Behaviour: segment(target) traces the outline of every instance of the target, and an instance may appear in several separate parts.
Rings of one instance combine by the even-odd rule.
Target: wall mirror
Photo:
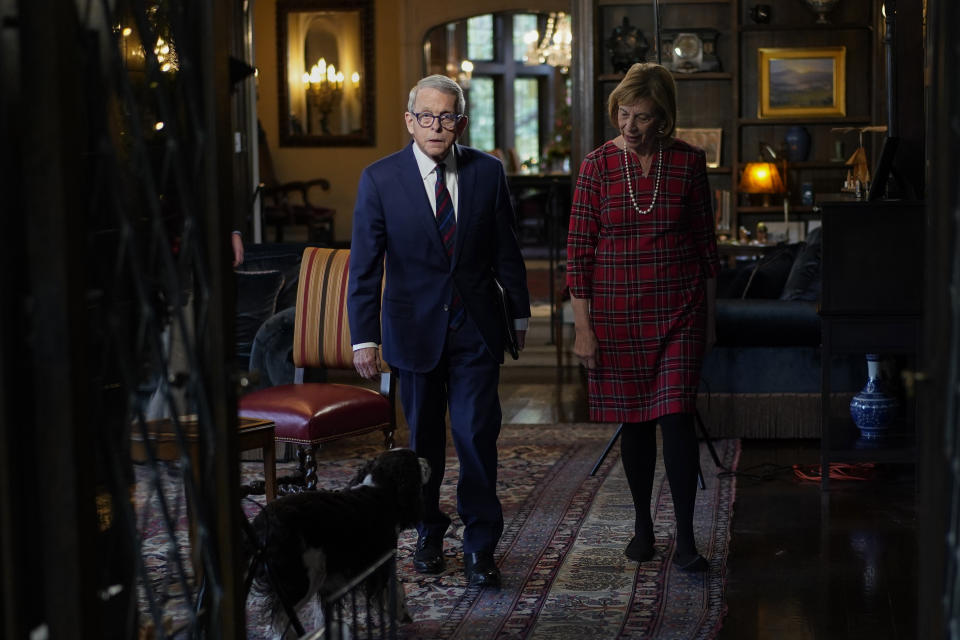
[[[281,146],[374,146],[373,101],[373,13],[372,0],[277,0],[277,31],[279,74],[279,137]]]

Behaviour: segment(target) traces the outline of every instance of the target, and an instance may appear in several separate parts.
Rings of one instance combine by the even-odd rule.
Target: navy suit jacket
[[[458,174],[458,198],[456,240],[452,260],[444,249],[411,145],[367,167],[361,175],[354,214],[349,275],[348,310],[352,344],[371,342],[383,345],[383,358],[390,366],[422,373],[435,369],[441,357],[449,319],[449,306],[455,286],[471,319],[475,322],[486,346],[495,359],[502,363],[505,344],[498,299],[494,283],[495,275],[507,290],[516,318],[529,317],[530,311],[525,269],[515,231],[515,218],[501,161],[474,148],[454,145]],[[381,280],[385,267],[386,277],[381,303]]]

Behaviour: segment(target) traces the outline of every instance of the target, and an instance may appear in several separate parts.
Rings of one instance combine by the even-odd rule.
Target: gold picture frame
[[[716,168],[720,166],[722,135],[722,128],[685,128],[677,127],[675,133],[676,137],[704,150],[706,155],[706,163],[708,168]]]
[[[846,46],[799,48],[758,48],[759,85],[758,90],[758,118],[803,117],[844,117],[846,113],[845,88],[845,68]]]

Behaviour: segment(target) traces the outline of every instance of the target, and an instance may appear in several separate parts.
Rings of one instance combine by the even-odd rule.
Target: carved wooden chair
[[[327,370],[353,370],[353,354],[348,323],[346,301],[350,251],[307,247],[302,257],[296,306],[293,358],[296,370],[294,383],[269,387],[240,397],[239,412],[240,416],[272,420],[275,424],[275,441],[296,443],[304,487],[308,489],[316,488],[316,453],[327,442],[377,431],[383,431],[385,448],[393,447],[395,426],[395,385],[390,372],[382,373],[379,390],[346,383],[304,382],[304,368],[321,367]],[[298,487],[280,484],[278,494],[299,491]]]
[[[307,241],[330,244],[334,241],[334,226],[336,210],[316,203],[317,191],[327,192],[330,188],[330,182],[323,178],[302,181],[280,182],[276,176],[265,133],[258,123],[259,139],[259,167],[261,178],[259,189],[261,196],[261,213],[264,226],[271,225],[275,228],[275,242],[283,242],[285,227],[293,225],[303,225],[307,227]]]

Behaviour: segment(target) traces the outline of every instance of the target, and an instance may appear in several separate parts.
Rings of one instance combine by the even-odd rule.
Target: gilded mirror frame
[[[375,146],[374,111],[374,33],[373,0],[277,0],[276,14],[278,64],[278,90],[279,146]],[[327,22],[335,26],[341,18],[352,21],[352,13],[357,13],[359,37],[354,48],[351,44],[346,57],[351,59],[345,63],[338,57],[334,63],[349,75],[330,85],[337,88],[328,91],[324,74],[315,72],[308,82],[308,61],[290,60],[291,45],[296,44],[305,59],[308,34],[300,28],[306,24]],[[335,40],[351,30],[339,28],[326,35]],[[360,77],[352,81],[350,77],[355,71]],[[302,80],[294,79],[293,75],[302,76]]]

